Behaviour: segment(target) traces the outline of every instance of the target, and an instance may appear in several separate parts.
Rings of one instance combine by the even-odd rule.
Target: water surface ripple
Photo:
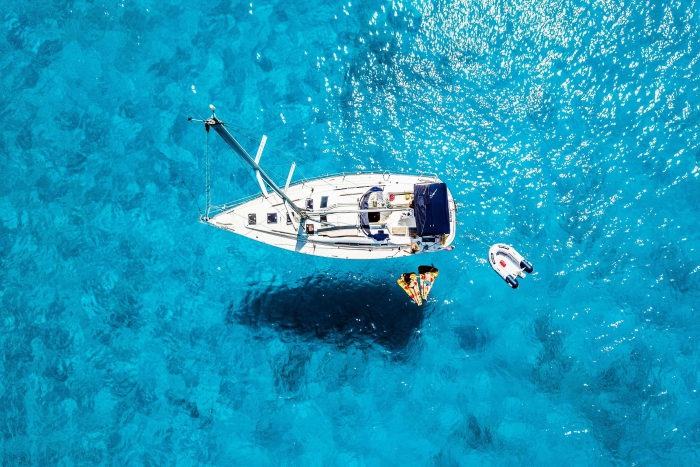
[[[562,465],[696,465],[700,444],[698,320],[700,257],[699,214],[700,40],[696,1],[511,1],[319,2],[307,5],[278,2],[49,2],[41,6],[13,1],[2,9],[0,43],[2,133],[0,139],[0,349],[0,453],[4,465]],[[299,162],[298,176],[360,170],[431,171],[447,181],[459,204],[457,249],[428,258],[441,272],[427,305],[416,308],[393,282],[400,273],[416,269],[420,260],[338,262],[287,253],[197,223],[204,200],[204,131],[185,117],[205,115],[211,102],[252,152],[261,134],[269,135],[263,164],[282,183],[291,160]],[[256,192],[257,184],[219,141],[212,140],[213,200],[218,204]],[[510,242],[534,264],[536,271],[513,292],[491,270],[485,259],[490,243]]]

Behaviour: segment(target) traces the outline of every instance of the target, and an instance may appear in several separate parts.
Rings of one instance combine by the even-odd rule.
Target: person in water
[[[406,252],[410,254],[414,254],[418,252],[419,251],[419,247],[418,244],[414,243],[412,243],[410,247],[410,250],[403,250]]]

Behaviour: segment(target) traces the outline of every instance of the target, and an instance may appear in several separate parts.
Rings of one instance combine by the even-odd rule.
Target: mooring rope
[[[490,245],[488,244],[472,233],[471,233],[469,229],[465,229],[467,230],[467,238],[469,238],[473,241],[477,241],[485,245],[490,247]]]

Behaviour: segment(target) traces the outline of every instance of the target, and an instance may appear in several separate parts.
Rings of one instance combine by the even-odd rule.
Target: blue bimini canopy
[[[418,184],[414,185],[414,214],[416,221],[416,228],[418,236],[439,236],[445,234],[450,235],[450,224],[447,187],[445,183],[434,183],[432,184]]]
[[[369,220],[369,212],[360,212],[360,225],[364,233],[369,237],[379,241],[383,241],[384,239],[388,238],[388,235],[382,232],[376,234],[372,234],[370,229]],[[359,208],[361,210],[365,210],[369,209],[369,199],[372,193],[380,191],[384,191],[379,187],[372,187],[364,194],[360,201]]]

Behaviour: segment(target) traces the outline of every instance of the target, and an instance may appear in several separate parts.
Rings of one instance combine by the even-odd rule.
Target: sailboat
[[[399,174],[373,172],[343,173],[320,178],[299,180],[291,184],[295,166],[293,162],[285,184],[281,189],[259,165],[267,138],[263,136],[254,159],[229,132],[225,123],[217,118],[215,106],[211,105],[212,115],[207,120],[187,119],[204,123],[207,132],[213,129],[252,170],[260,186],[261,194],[245,200],[217,206],[211,204],[209,181],[209,164],[207,159],[207,183],[206,210],[200,217],[201,222],[265,244],[300,253],[331,258],[366,260],[397,258],[446,250],[454,239],[456,231],[456,204],[446,185],[434,174]]]

